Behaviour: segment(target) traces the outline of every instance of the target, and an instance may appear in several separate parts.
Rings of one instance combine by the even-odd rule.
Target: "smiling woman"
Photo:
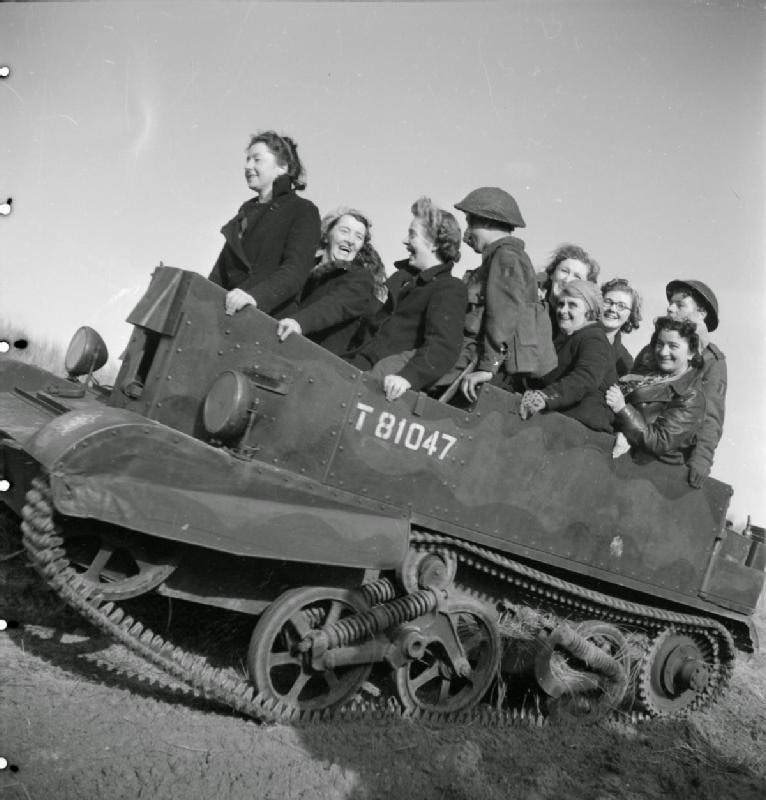
[[[685,464],[693,449],[697,434],[705,415],[706,404],[700,381],[702,358],[699,354],[699,338],[695,323],[665,317],[655,320],[655,328],[650,344],[657,367],[656,372],[642,376],[626,376],[619,386],[614,384],[606,392],[606,402],[615,413],[615,426],[632,446],[662,461],[672,464]],[[623,450],[618,448],[613,455],[619,456]]]
[[[280,320],[277,327],[277,337],[284,342],[291,334],[304,334],[338,356],[346,351],[363,315],[374,313],[376,299],[385,301],[385,271],[383,263],[371,242],[371,224],[367,216],[360,211],[350,208],[339,208],[323,217],[320,250],[317,263],[301,293],[298,311]]]
[[[617,379],[611,347],[600,321],[603,310],[602,296],[595,284],[585,280],[576,279],[565,283],[560,289],[557,307],[557,318],[559,331],[554,340],[559,366],[541,378],[530,378],[528,384],[531,388],[522,395],[521,412],[524,419],[544,410],[554,410],[576,419],[593,430],[612,431],[612,413],[605,400],[605,392]]]
[[[306,185],[303,165],[297,153],[297,145],[290,137],[280,135],[271,130],[252,135],[246,151],[245,176],[248,187],[258,195],[240,206],[238,214],[220,229],[226,242],[208,279],[228,290],[225,300],[226,314],[233,314],[248,305],[256,306],[267,314],[280,315],[290,312],[311,270],[320,235],[319,214],[314,204],[296,194],[296,190],[304,189]]]
[[[607,338],[613,347],[618,378],[632,370],[634,358],[623,345],[621,339],[623,333],[627,334],[639,327],[642,316],[642,300],[637,290],[626,280],[622,278],[615,278],[603,284],[601,288],[603,297],[604,311],[602,317],[602,324],[606,331]]]
[[[409,389],[420,390],[430,387],[454,365],[460,351],[467,296],[464,283],[451,275],[453,265],[460,259],[461,232],[454,215],[435,206],[429,198],[421,197],[410,207],[413,216],[403,243],[409,254],[409,259],[396,262],[397,272],[388,280],[389,296],[385,306],[369,324],[364,342],[346,357],[351,363],[381,379],[387,400],[395,400]]]

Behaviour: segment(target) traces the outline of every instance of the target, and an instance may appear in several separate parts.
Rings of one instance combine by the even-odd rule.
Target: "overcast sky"
[[[14,197],[14,214],[0,220],[0,316],[65,344],[79,324],[92,324],[117,356],[130,336],[125,318],[144,289],[153,265],[163,262],[208,273],[222,244],[219,228],[249,195],[243,176],[243,150],[250,132],[273,127],[295,137],[308,170],[307,196],[324,212],[340,204],[356,205],[373,217],[375,242],[388,265],[402,255],[411,202],[424,193],[447,208],[479,185],[499,185],[516,196],[528,225],[522,234],[534,263],[541,268],[556,245],[573,240],[600,260],[603,278],[626,276],[646,295],[646,322],[624,342],[635,353],[650,337],[651,319],[664,311],[664,283],[674,278],[699,278],[715,288],[722,322],[714,338],[727,355],[730,379],[725,430],[713,474],[734,485],[733,511],[766,522],[764,304],[764,112],[766,108],[766,16],[756,2],[540,2],[492,3],[13,3],[0,5],[0,63],[11,64],[12,76],[0,82],[0,198]],[[460,270],[477,266],[477,257],[465,248]]]

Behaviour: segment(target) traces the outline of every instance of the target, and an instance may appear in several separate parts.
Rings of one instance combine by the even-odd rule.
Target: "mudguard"
[[[13,423],[24,409],[24,402],[6,393],[0,406],[5,412],[0,428],[22,436],[21,446],[30,457],[49,472],[54,504],[58,511],[70,517],[93,518],[174,541],[194,544],[238,555],[373,569],[390,569],[400,565],[408,545],[409,522],[399,510],[339,491],[268,465],[234,458],[227,452],[128,411],[97,405],[45,419],[43,411],[26,411],[24,434]],[[29,436],[31,413],[43,425]]]

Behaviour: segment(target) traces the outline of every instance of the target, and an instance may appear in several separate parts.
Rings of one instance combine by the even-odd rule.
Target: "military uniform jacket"
[[[710,474],[715,451],[722,434],[725,412],[725,403],[727,384],[727,370],[725,357],[721,350],[712,343],[708,343],[702,353],[703,363],[701,370],[700,383],[705,400],[705,417],[697,432],[696,444],[686,460],[687,464],[701,474],[706,476]],[[642,374],[650,373],[656,371],[653,354],[649,344],[640,351],[636,358],[633,371]]]
[[[507,374],[524,373],[545,374],[557,364],[551,342],[552,333],[546,306],[539,300],[536,274],[524,247],[524,241],[513,236],[505,236],[487,246],[482,253],[482,265],[469,278],[469,306],[466,327],[476,327],[475,308],[483,299],[484,307],[477,370],[496,373],[503,362]]]
[[[690,369],[676,380],[656,383],[637,388],[626,397],[626,406],[615,415],[615,427],[623,432],[630,443],[665,463],[683,464],[694,447],[700,427],[705,417],[706,409],[705,395],[701,383],[701,370]]]
[[[220,229],[226,241],[213,269],[209,276],[210,280],[228,290],[239,288],[253,296],[259,309],[274,316],[288,315],[313,267],[320,237],[320,219],[316,205],[294,193],[288,176],[283,175],[274,180],[272,201],[261,204],[256,198],[245,202],[234,217]]]

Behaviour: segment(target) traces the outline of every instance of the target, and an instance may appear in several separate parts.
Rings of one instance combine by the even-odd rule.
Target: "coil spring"
[[[375,581],[365,584],[361,588],[363,593],[369,605],[374,606],[392,600],[396,597],[396,590],[392,582],[387,578],[382,578]]]
[[[364,584],[361,588],[367,602],[371,606],[377,605],[385,602],[394,599],[396,595],[396,589],[390,580],[386,578],[382,578],[368,584]],[[323,625],[327,615],[327,610],[318,606],[305,608],[302,613],[308,624],[313,629],[318,629]]]
[[[327,615],[326,610],[320,607],[309,607],[303,609],[303,614],[307,622],[311,628],[319,628],[323,623]]]
[[[322,633],[326,638],[328,648],[342,647],[372,636],[395,625],[414,619],[433,610],[437,604],[437,598],[432,590],[426,589],[397,598],[390,602],[376,606],[365,612],[342,619],[323,629]]]

